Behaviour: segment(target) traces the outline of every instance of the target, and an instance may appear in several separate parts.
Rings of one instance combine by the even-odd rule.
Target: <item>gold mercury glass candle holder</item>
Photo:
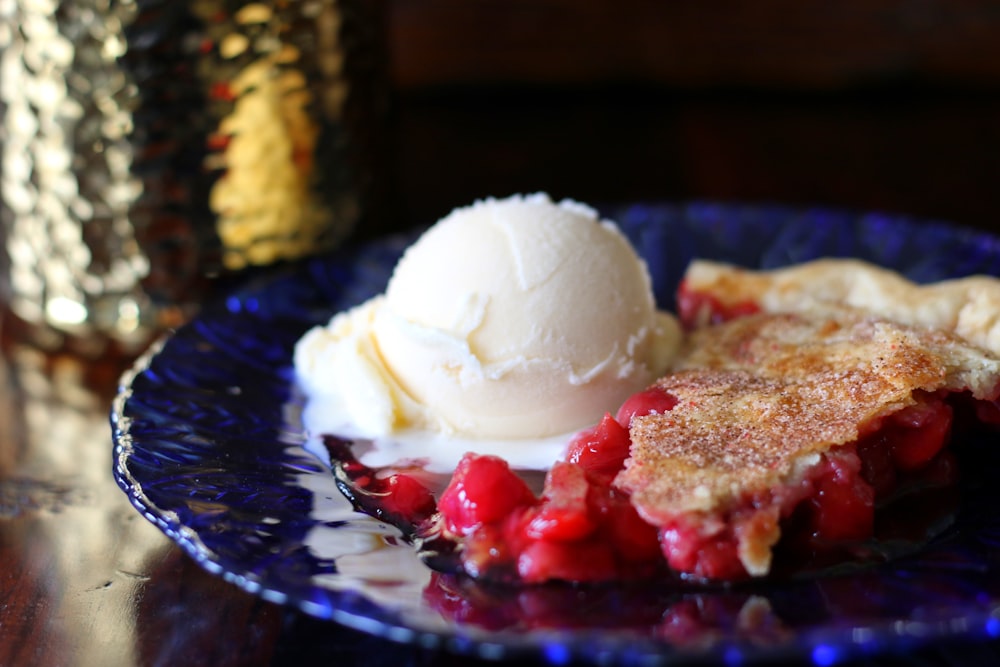
[[[0,2],[0,62],[2,267],[5,339],[12,332],[38,347],[101,356],[113,349],[129,354],[142,350],[155,335],[190,318],[217,278],[323,251],[341,242],[358,225],[375,184],[375,143],[381,108],[379,18],[376,4],[362,0],[268,0],[264,2],[228,2],[221,0],[8,0]]]

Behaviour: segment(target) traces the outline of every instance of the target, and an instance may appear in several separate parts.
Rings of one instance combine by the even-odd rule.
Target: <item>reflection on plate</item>
[[[488,587],[426,570],[391,527],[355,512],[338,491],[326,464],[308,451],[299,415],[303,403],[292,382],[291,353],[295,341],[308,328],[382,290],[400,253],[412,238],[397,237],[309,263],[246,288],[205,311],[141,361],[125,381],[112,409],[116,480],[135,506],[207,569],[262,597],[393,640],[487,657],[533,656],[559,664],[571,659],[590,659],[605,664],[680,664],[710,656],[735,664],[751,659],[797,657],[828,665],[846,657],[899,649],[942,638],[1000,636],[1000,485],[991,484],[990,471],[1000,469],[1000,453],[974,437],[958,443],[963,465],[962,495],[955,524],[921,552],[881,566],[804,580],[748,584],[727,589],[551,586],[518,591]],[[973,273],[1000,275],[1000,239],[952,227],[878,215],[759,206],[638,204],[603,211],[619,223],[649,264],[661,306],[673,308],[673,290],[690,257],[718,258],[754,267],[773,267],[823,256],[855,256],[891,267],[920,282]]]

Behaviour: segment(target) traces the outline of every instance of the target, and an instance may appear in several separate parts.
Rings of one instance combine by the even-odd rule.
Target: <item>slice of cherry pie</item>
[[[872,535],[876,495],[888,491],[887,475],[911,473],[930,464],[947,442],[953,419],[952,401],[958,396],[992,402],[1000,391],[1000,360],[950,334],[876,319],[851,309],[825,308],[806,314],[753,314],[693,332],[678,369],[657,381],[654,389],[672,397],[670,410],[630,417],[631,452],[613,485],[626,492],[642,517],[659,528],[663,552],[672,569],[702,578],[729,579],[766,575],[771,569],[773,548],[794,523],[796,536],[812,549],[865,540]]]

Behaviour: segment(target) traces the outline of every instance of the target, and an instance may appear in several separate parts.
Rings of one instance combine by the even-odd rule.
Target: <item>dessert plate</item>
[[[660,586],[540,587],[516,590],[485,586],[428,571],[391,527],[356,512],[337,490],[328,463],[300,424],[303,399],[296,391],[291,366],[292,346],[306,329],[383,290],[398,256],[415,236],[396,236],[302,264],[249,285],[214,304],[151,350],[124,378],[111,412],[115,479],[135,507],[207,569],[264,598],[392,640],[488,658],[535,658],[558,664],[579,660],[605,664],[675,665],[718,658],[734,665],[749,661],[797,658],[828,665],[850,657],[902,650],[934,640],[1000,637],[1000,489],[990,471],[1000,469],[1000,454],[987,436],[965,435],[956,443],[963,477],[959,488],[912,512],[938,517],[937,537],[916,552],[882,565],[827,572],[822,575],[715,588],[673,583]],[[884,215],[773,206],[643,203],[603,209],[602,214],[618,222],[649,265],[658,302],[672,309],[673,293],[689,259],[697,256],[768,268],[825,256],[854,256],[887,266],[921,282],[974,273],[1000,274],[1000,239],[953,226]]]

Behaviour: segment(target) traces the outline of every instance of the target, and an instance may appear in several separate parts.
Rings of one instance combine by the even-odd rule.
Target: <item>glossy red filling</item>
[[[518,475],[500,457],[466,454],[437,505],[445,532],[461,538],[461,558],[463,569],[474,576],[497,579],[514,578],[529,584],[553,580],[586,582],[646,578],[662,565],[656,530],[640,518],[624,494],[612,487],[603,473],[592,473],[579,463],[557,462],[546,476],[545,487],[540,497],[536,497]]]
[[[804,559],[872,538],[876,500],[893,492],[897,477],[923,467],[936,457],[949,439],[953,409],[939,395],[921,395],[915,405],[869,425],[860,441],[837,447],[825,454],[804,480],[745,498],[735,506],[714,515],[679,515],[658,529],[644,522],[622,492],[610,484],[628,456],[629,440],[626,425],[634,415],[668,412],[677,403],[673,396],[654,388],[635,395],[624,404],[615,418],[607,414],[598,426],[577,436],[571,445],[566,462],[557,463],[549,473],[543,494],[537,498],[500,458],[467,454],[437,506],[446,531],[463,539],[462,559],[465,570],[475,575],[506,569],[526,583],[554,580],[597,581],[646,577],[665,566],[678,573],[700,579],[739,580],[748,576],[739,558],[738,546],[742,532],[767,529],[768,510],[780,517],[784,550]]]

